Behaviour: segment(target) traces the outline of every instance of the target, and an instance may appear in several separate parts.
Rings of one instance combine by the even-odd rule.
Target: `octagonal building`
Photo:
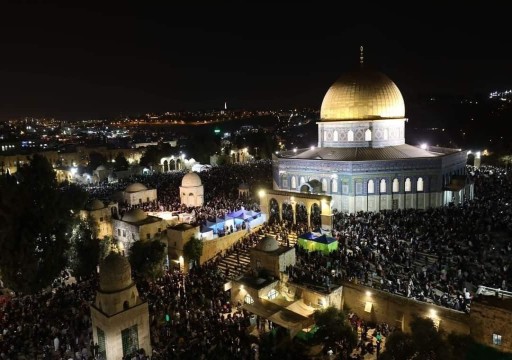
[[[369,69],[361,63],[360,67],[339,77],[327,91],[322,102],[318,127],[318,147],[279,152],[273,159],[273,189],[316,194],[326,194],[332,197],[332,207],[344,212],[375,211],[390,209],[423,209],[445,205],[451,202],[457,204],[473,197],[473,188],[466,176],[467,152],[460,149],[452,149],[427,146],[417,147],[405,143],[405,104],[401,92],[394,82],[383,73]]]

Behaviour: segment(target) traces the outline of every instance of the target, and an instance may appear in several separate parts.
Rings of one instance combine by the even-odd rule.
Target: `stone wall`
[[[482,303],[475,299],[471,305],[471,335],[475,341],[488,346],[493,347],[500,351],[512,352],[512,312],[506,309],[497,307]],[[495,342],[499,339],[502,344],[494,343],[492,338],[496,337]]]
[[[409,325],[412,320],[414,315],[433,318],[434,322],[439,324],[439,328],[447,332],[455,332],[461,334],[470,334],[470,318],[468,314],[431,304],[414,300],[360,285],[349,283],[343,284],[343,308],[349,307],[351,311],[355,313],[366,321],[379,322],[384,322],[408,332],[411,330]]]
[[[218,254],[223,252],[229,248],[237,242],[247,234],[247,230],[241,230],[228,235],[211,240],[207,240],[203,241],[203,251],[202,255],[200,259],[200,264],[202,264],[213,258]]]

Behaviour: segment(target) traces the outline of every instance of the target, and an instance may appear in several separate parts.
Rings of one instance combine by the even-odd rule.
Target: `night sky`
[[[384,72],[398,85],[407,101],[421,94],[437,93],[468,94],[512,87],[512,60],[509,54],[509,12],[506,8],[435,7],[413,3],[407,8],[376,6],[367,1],[358,7],[348,2],[279,3],[242,2],[189,6],[168,1],[166,6],[142,0],[138,6],[127,2],[75,2],[23,1],[2,2],[0,9],[0,120],[24,116],[45,116],[63,119],[84,119],[152,112],[220,108],[227,99],[229,108],[266,109],[319,107],[326,90],[341,74],[357,66],[360,44],[365,46],[365,63]]]

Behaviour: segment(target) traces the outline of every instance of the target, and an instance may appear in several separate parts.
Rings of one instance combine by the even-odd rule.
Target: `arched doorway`
[[[298,203],[296,206],[296,222],[299,223],[303,224],[307,224],[308,213],[305,205],[301,203]]]
[[[169,164],[167,160],[165,160],[163,165],[163,169],[166,174],[169,170],[169,166],[168,166]]]
[[[321,216],[320,218],[321,211],[320,207],[318,203],[313,203],[311,207],[310,216],[310,224],[313,229],[317,229],[320,228],[321,224]]]
[[[282,219],[285,220],[290,223],[293,223],[293,216],[292,205],[289,203],[283,203],[282,206]]]
[[[272,198],[269,201],[269,221],[268,219],[269,224],[272,224],[280,221],[279,206],[279,205],[276,199]]]

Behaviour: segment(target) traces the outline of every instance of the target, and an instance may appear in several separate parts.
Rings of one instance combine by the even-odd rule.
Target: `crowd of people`
[[[492,167],[470,168],[471,177],[474,182],[476,198],[457,206],[448,206],[423,210],[390,210],[378,212],[335,213],[333,235],[339,242],[339,249],[326,255],[318,252],[307,252],[299,248],[297,265],[288,269],[289,274],[293,280],[326,286],[344,281],[356,282],[411,298],[432,303],[462,311],[469,312],[471,299],[479,284],[511,291],[512,271],[510,265],[512,258],[512,228],[510,220],[512,216],[512,175],[504,169]]]
[[[304,251],[297,246],[297,264],[287,269],[291,280],[327,287],[347,281],[360,283],[414,299],[430,302],[462,311],[470,311],[471,296],[479,284],[511,291],[512,223],[512,174],[495,167],[469,168],[475,187],[475,199],[459,205],[423,210],[390,210],[377,213],[363,212],[353,214],[335,213],[333,235],[339,242],[339,249],[328,254]],[[269,232],[276,234],[281,243],[289,243],[290,235],[298,235],[315,229],[307,227],[307,219],[299,213],[297,225],[288,220],[278,221],[275,216],[257,232],[248,234],[240,242],[207,263],[194,269],[185,276],[178,270],[168,269],[165,275],[155,281],[138,283],[139,292],[149,305],[153,354],[133,354],[129,359],[207,358],[214,353],[218,358],[251,359],[257,357],[257,340],[248,333],[252,316],[231,302],[223,286],[231,274],[219,270],[218,265],[222,258],[255,246],[262,234]],[[77,360],[99,358],[97,344],[93,343],[89,305],[93,301],[97,287],[97,278],[74,284],[65,284],[49,292],[13,298],[0,304],[0,359],[14,359],[23,354],[25,358],[72,359]],[[158,202],[143,206],[146,211],[194,210],[199,221],[205,221],[225,212],[258,206],[252,199],[238,199],[238,185],[248,183],[253,189],[265,181],[271,163],[257,163],[250,165],[229,165],[233,168],[214,168],[201,174],[206,196],[205,206],[187,210],[180,204],[177,189],[184,173],[159,174],[132,178],[112,184],[89,188],[92,198],[107,199],[112,193],[138,181],[158,190]]]

